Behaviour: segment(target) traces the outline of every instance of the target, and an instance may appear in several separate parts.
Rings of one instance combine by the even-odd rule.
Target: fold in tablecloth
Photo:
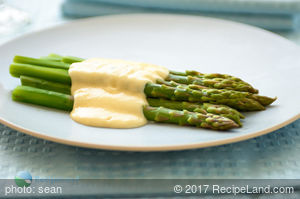
[[[84,0],[66,0],[62,7],[64,15],[71,17],[85,17],[116,14],[143,13],[172,13],[183,14],[200,15],[219,18],[227,19],[253,25],[272,30],[291,30],[299,28],[300,0]]]

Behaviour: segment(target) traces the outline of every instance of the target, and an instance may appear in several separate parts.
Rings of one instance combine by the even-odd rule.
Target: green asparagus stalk
[[[229,75],[226,74],[212,73],[207,74],[198,72],[199,71],[189,70],[184,71],[186,72],[182,72],[172,71],[171,69],[170,74],[184,76],[193,76],[201,78],[205,78],[209,79],[220,78],[232,80],[238,82],[243,82],[248,84],[248,83],[244,81],[239,78]]]
[[[224,117],[211,114],[204,114],[192,112],[175,110],[159,107],[144,106],[143,109],[144,115],[148,121],[149,120],[158,122],[171,123],[182,125],[187,125],[218,130],[226,130],[238,127],[236,123],[230,119]],[[60,93],[27,86],[18,86],[13,90],[12,95],[13,100],[28,103],[40,105],[52,108],[60,109],[62,110],[71,111],[73,107],[73,100],[72,96]]]
[[[57,83],[58,82],[53,82],[37,78],[25,76],[20,76],[21,84],[24,86],[28,86],[42,89],[46,90],[53,91],[66,94],[71,94],[71,88],[69,85],[65,84]]]
[[[12,95],[12,100],[28,103],[39,105],[62,110],[71,111],[73,107],[73,97],[70,95],[60,93],[32,87],[26,86],[18,86],[13,90]]]
[[[229,129],[238,127],[238,126],[235,122],[230,119],[221,116],[210,114],[211,113],[206,114],[191,112],[190,112],[186,110],[182,111],[169,109],[161,107],[158,107],[144,106],[143,111],[146,118],[151,121],[166,123],[173,123],[181,125],[186,125],[218,130],[227,130]]]
[[[28,57],[16,55],[13,60],[16,63],[28,64],[42,66],[54,68],[58,68],[68,70],[70,65],[70,64],[67,63],[54,61],[45,59],[35,58]]]
[[[17,63],[12,63],[10,66],[10,73],[13,77],[28,76],[47,80],[61,83],[69,85],[71,85],[71,80],[67,70],[58,68],[54,68],[44,67],[34,65]]]
[[[261,105],[266,106],[267,106],[273,103],[277,98],[271,98],[266,96],[262,96],[260,95],[247,92],[232,91],[231,93],[237,96],[237,95],[242,96],[247,98],[252,99],[260,103]],[[186,88],[197,90],[199,90],[201,91],[205,89],[211,89],[208,87],[192,84],[188,85],[182,84],[172,81],[158,80],[157,83],[162,84],[173,87]],[[230,90],[222,89],[217,90],[221,93],[226,92],[227,92]]]
[[[253,93],[258,93],[258,90],[254,89],[250,84],[240,81],[238,82],[231,79],[215,78],[209,78],[190,76],[184,76],[169,74],[167,78],[165,79],[168,81],[174,81],[178,83],[185,84],[192,84],[204,86],[212,88],[220,89],[224,89],[240,91],[248,92]]]
[[[276,97],[274,98],[269,97],[251,93],[247,92],[240,92],[240,94],[245,94],[243,95],[247,98],[252,99],[260,103],[261,105],[266,106],[270,105],[271,104],[277,99]],[[199,90],[208,89],[202,86],[196,85],[190,84],[192,85],[187,85],[188,87],[192,89]],[[221,91],[226,91],[226,89],[222,89],[219,91],[223,92]],[[238,91],[233,91],[236,93],[238,93]],[[174,86],[174,81],[173,84]],[[182,84],[181,86],[183,86]]]
[[[184,102],[167,100],[165,99],[147,98],[147,100],[150,106],[156,107],[160,107],[161,106],[167,108],[178,110],[187,110],[193,112],[198,112],[204,114],[210,113],[213,114],[222,116],[231,119],[241,126],[242,126],[240,119],[245,117],[242,114],[237,111],[236,110],[224,105],[218,105],[206,103],[200,104],[202,103],[194,103],[188,102],[182,101]]]
[[[263,105],[253,99],[247,97],[247,93],[229,90],[221,90],[208,88],[199,90],[192,89],[188,86],[180,87],[182,86],[173,87],[159,84],[147,83],[145,86],[144,92],[147,97],[164,98],[177,101],[182,101],[197,102],[202,103],[206,102],[214,104],[221,104],[229,106],[236,109],[240,111],[256,111],[265,109]]]
[[[187,102],[183,101],[174,101],[168,100],[161,98],[147,98],[147,100],[150,106],[156,107],[160,107],[160,106],[172,109],[179,110],[187,110],[193,112],[197,112],[205,114],[208,112],[202,107],[202,104],[198,103]]]

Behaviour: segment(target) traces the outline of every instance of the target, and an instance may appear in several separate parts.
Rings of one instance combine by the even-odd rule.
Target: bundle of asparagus
[[[205,74],[195,71],[178,72],[171,71],[166,80],[159,80],[155,83],[146,83],[144,90],[149,105],[143,106],[144,116],[149,120],[158,122],[173,123],[181,125],[187,125],[218,130],[225,130],[237,127],[242,126],[241,120],[245,117],[238,111],[261,111],[277,99],[258,95],[258,90],[253,87],[239,78],[223,74]],[[79,62],[85,60],[80,58],[69,56],[63,56],[52,54],[39,58],[34,58],[15,55],[13,62],[10,66],[10,75],[20,78],[22,85],[14,89],[12,93],[12,100],[35,104],[68,111],[71,111],[73,107],[73,97],[70,95],[71,81],[68,71],[70,65],[75,62]]]

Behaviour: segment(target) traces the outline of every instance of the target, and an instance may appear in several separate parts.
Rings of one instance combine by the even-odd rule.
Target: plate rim
[[[261,131],[256,132],[249,135],[245,135],[214,141],[209,141],[198,143],[180,145],[156,146],[131,146],[133,147],[127,146],[106,145],[100,144],[94,144],[77,141],[72,141],[64,139],[54,137],[41,134],[37,132],[26,129],[7,121],[0,117],[0,123],[1,123],[9,127],[18,131],[34,137],[62,144],[70,145],[71,146],[88,148],[97,149],[111,150],[116,151],[125,151],[144,152],[157,151],[155,152],[164,151],[175,151],[193,149],[197,149],[224,145],[238,142],[243,141],[270,133],[283,127],[295,121],[300,118],[300,113],[295,116],[279,124]]]
[[[283,122],[269,128],[249,134],[235,137],[231,138],[226,138],[221,140],[211,141],[204,141],[206,142],[188,144],[159,146],[133,146],[111,145],[95,144],[77,141],[72,141],[47,135],[40,134],[39,132],[27,129],[8,121],[0,116],[0,123],[18,131],[34,137],[58,143],[78,147],[97,149],[111,150],[116,151],[126,151],[145,152],[154,151],[152,152],[165,151],[173,151],[193,149],[203,148],[223,145],[243,141],[270,133],[283,127],[295,121],[300,118],[300,113]],[[12,42],[25,38],[29,36],[45,32],[54,29],[69,25],[107,18],[113,18],[133,16],[164,16],[162,17],[171,16],[193,18],[202,18],[215,21],[219,21],[224,23],[236,25],[241,26],[263,32],[271,36],[275,36],[279,39],[283,39],[293,45],[299,47],[298,45],[291,41],[277,34],[267,30],[261,28],[246,24],[229,20],[217,18],[202,16],[185,15],[175,14],[155,14],[157,13],[138,14],[124,14],[92,17],[74,20],[65,22],[48,27],[36,30],[31,31],[19,36],[12,38],[5,42],[0,45],[1,47],[7,45]]]

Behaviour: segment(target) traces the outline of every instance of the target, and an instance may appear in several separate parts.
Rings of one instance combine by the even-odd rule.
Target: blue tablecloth
[[[66,0],[62,7],[64,15],[74,17],[85,17],[116,14],[139,13],[172,13],[183,14],[200,15],[226,19],[249,24],[272,30],[290,30],[297,29],[299,26],[300,0],[233,0],[170,0],[119,0]]]

